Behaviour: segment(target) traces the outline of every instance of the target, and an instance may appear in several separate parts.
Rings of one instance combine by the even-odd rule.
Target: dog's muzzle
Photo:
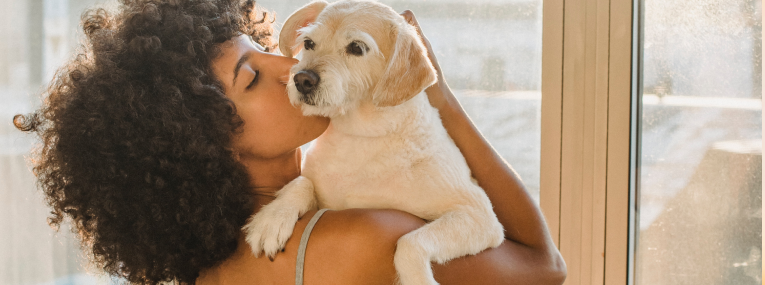
[[[296,73],[293,78],[295,85],[296,89],[303,95],[301,100],[307,104],[311,105],[315,105],[315,98],[314,92],[319,84],[320,78],[314,71],[310,70],[303,70]]]

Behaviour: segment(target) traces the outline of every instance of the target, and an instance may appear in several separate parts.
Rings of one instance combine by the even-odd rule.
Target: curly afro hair
[[[253,1],[215,0],[122,0],[116,14],[100,9],[83,13],[82,26],[87,38],[79,53],[60,70],[47,89],[43,106],[32,114],[14,116],[14,126],[23,131],[35,132],[41,139],[41,145],[33,155],[34,172],[52,210],[49,222],[55,229],[66,219],[70,220],[94,264],[109,273],[137,284],[153,284],[173,280],[192,285],[200,271],[220,263],[236,250],[241,228],[254,209],[249,178],[243,166],[233,158],[232,136],[241,130],[243,122],[211,71],[211,61],[220,54],[219,44],[239,35],[248,34],[268,49],[276,49],[269,15],[259,10]]]

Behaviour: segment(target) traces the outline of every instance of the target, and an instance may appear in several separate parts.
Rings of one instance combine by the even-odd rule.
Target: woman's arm
[[[514,271],[527,262],[536,264],[541,273],[555,275],[561,284],[565,277],[565,264],[553,242],[545,224],[541,211],[535,204],[515,172],[494,150],[475,127],[454,96],[444,79],[439,65],[428,40],[423,34],[413,13],[408,10],[401,14],[417,28],[428,50],[430,58],[438,73],[438,82],[425,90],[432,105],[439,110],[444,126],[464,156],[473,175],[489,197],[500,222],[504,227],[507,241],[496,252],[492,252],[493,259],[500,261]],[[444,274],[453,273],[449,270],[443,270]]]
[[[364,209],[327,212],[334,214],[326,220],[317,224],[317,228],[324,228],[325,235],[318,235],[323,240],[327,240],[324,245],[319,245],[313,248],[330,248],[334,245],[342,244],[341,249],[321,254],[320,264],[343,264],[349,266],[342,274],[338,274],[337,265],[319,271],[335,277],[355,277],[352,282],[338,283],[329,282],[325,284],[358,284],[391,285],[396,276],[393,260],[397,242],[400,237],[426,224],[422,219],[408,213],[396,210]],[[508,239],[496,248],[485,250],[475,255],[461,257],[442,264],[432,264],[435,279],[442,285],[473,284],[489,285],[494,284],[532,284],[536,285],[555,284],[562,284],[565,278],[565,265],[554,247],[545,249],[532,248]],[[332,218],[342,222],[331,222]]]

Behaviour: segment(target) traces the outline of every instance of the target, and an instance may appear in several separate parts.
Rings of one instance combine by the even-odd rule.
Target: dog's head
[[[285,23],[279,37],[280,50],[284,56],[292,56],[302,51],[301,61],[291,69],[291,78],[288,84],[288,93],[292,104],[301,107],[305,115],[337,116],[357,106],[362,102],[368,101],[382,107],[397,105],[408,100],[436,81],[436,72],[427,56],[427,52],[415,29],[391,8],[373,1],[361,1],[345,0],[330,4],[323,1],[315,1],[303,7],[291,15]]]

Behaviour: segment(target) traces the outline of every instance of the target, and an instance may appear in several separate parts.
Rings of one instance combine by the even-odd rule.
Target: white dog
[[[423,90],[436,82],[436,72],[427,56],[426,50],[415,29],[392,9],[376,2],[346,0],[330,4],[323,1],[312,2],[292,14],[285,23],[279,38],[282,54],[292,56],[303,49],[302,60],[292,68],[288,89],[290,101],[303,109],[304,114],[328,116],[332,120],[326,132],[317,139],[305,157],[302,175],[281,189],[273,202],[263,207],[246,226],[248,242],[257,256],[262,250],[271,257],[285,245],[299,216],[317,206],[337,210],[352,208],[386,208],[403,210],[429,221],[426,225],[398,239],[394,261],[401,284],[436,284],[430,266],[432,261],[443,263],[460,256],[469,255],[500,245],[504,239],[504,232],[484,191],[474,183],[464,158],[442,125],[438,111],[431,106]]]

